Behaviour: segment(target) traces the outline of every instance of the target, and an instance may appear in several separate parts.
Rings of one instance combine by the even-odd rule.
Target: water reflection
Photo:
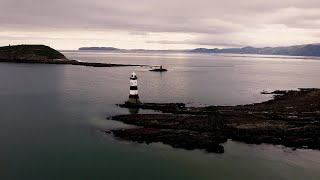
[[[140,109],[139,107],[133,108],[132,106],[131,108],[127,108],[130,114],[138,114]]]

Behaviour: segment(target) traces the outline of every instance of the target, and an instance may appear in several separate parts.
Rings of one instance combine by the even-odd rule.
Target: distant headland
[[[214,48],[216,49],[199,48],[192,50],[191,51],[191,52],[200,53],[222,53],[243,54],[252,54],[273,55],[278,55],[299,56],[315,56],[319,57],[320,55],[320,44],[308,44],[306,45],[299,45],[283,47],[272,47],[256,48],[248,46],[247,47],[239,48],[232,48],[222,49]]]
[[[140,66],[142,65],[120,64],[100,63],[90,62],[86,62],[74,60],[70,60],[65,57],[62,53],[48,46],[42,45],[16,45],[12,46],[10,45],[8,46],[0,47],[0,62],[7,63],[20,63],[43,64],[49,64],[76,65],[80,66],[103,67],[126,66]]]
[[[81,47],[77,50],[84,51],[86,50],[87,51],[117,51],[122,50],[117,48],[111,47]]]
[[[309,56],[320,57],[320,44],[306,44],[304,45],[285,46],[281,47],[269,47],[257,48],[249,46],[248,46],[241,48],[225,48],[221,49],[217,48],[212,49],[206,48],[201,48],[181,50],[159,50],[137,49],[121,49],[113,47],[82,47],[78,49],[81,51],[119,51],[142,52],[168,52],[201,53],[219,53],[242,54],[246,54],[269,55],[274,55],[297,56]]]

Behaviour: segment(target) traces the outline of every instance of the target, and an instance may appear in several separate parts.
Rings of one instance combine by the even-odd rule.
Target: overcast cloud
[[[103,0],[0,0],[0,45],[33,43],[40,44],[47,44],[59,49],[76,49],[81,46],[115,46],[121,48],[177,49],[201,47],[239,47],[248,45],[262,47],[314,43],[319,43],[320,15],[320,0],[249,0],[245,1],[233,0],[190,0],[186,1],[180,0],[119,0],[115,1]]]

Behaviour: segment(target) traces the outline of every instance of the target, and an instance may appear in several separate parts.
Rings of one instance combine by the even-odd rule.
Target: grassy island
[[[59,60],[67,60],[67,59],[63,54],[56,50],[48,46],[42,45],[16,45],[14,46],[8,46],[0,47],[0,59],[3,60],[10,60],[15,61],[20,60],[29,61],[27,60],[34,61],[38,61]]]
[[[141,66],[141,65],[119,64],[102,63],[90,62],[86,62],[74,60],[70,60],[65,57],[62,53],[48,46],[42,45],[18,45],[12,46],[8,46],[0,47],[0,62],[9,63],[20,63],[43,64],[51,64],[74,65],[82,66],[99,67],[105,67],[128,66]]]

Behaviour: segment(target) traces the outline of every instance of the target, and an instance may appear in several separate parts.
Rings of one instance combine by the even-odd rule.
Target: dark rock
[[[218,144],[214,144],[216,145],[209,145],[206,149],[207,152],[212,153],[224,153],[224,147]]]
[[[116,130],[112,130],[115,136],[124,140],[150,143],[153,142],[161,142],[178,148],[182,148],[190,150],[197,149],[202,149],[208,152],[223,153],[225,149],[220,145],[229,139],[252,144],[258,144],[265,143],[285,146],[295,148],[299,148],[320,149],[320,128],[319,124],[320,104],[320,89],[302,89],[298,91],[274,91],[277,95],[271,100],[266,102],[239,106],[219,106],[197,107],[187,107],[181,103],[162,103],[158,104],[154,103],[145,103],[137,105],[139,108],[156,110],[168,114],[140,114],[120,115],[112,117],[113,120],[121,121],[125,123],[139,126],[140,128]],[[129,105],[118,105],[125,108]]]
[[[152,69],[148,71],[157,72],[166,72],[168,70],[166,69]]]

